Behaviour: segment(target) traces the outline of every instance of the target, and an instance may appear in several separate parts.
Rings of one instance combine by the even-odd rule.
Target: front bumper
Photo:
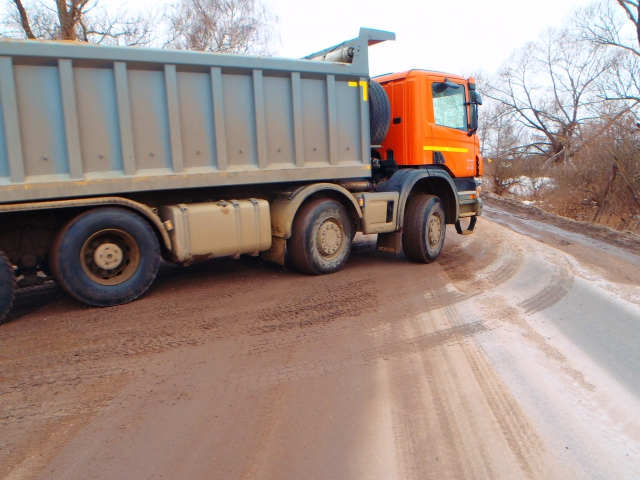
[[[479,216],[482,214],[483,206],[483,200],[477,197],[476,192],[458,192],[459,210],[458,218],[462,218],[474,216]]]

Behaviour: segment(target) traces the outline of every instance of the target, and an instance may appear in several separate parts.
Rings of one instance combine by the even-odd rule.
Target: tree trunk
[[[75,1],[77,0],[72,0],[72,4],[67,11],[67,4],[66,0],[56,0],[57,11],[60,25],[60,32],[61,40],[75,40],[73,20],[72,15],[74,9]]]
[[[640,2],[638,2],[638,6],[636,12],[636,35],[638,35],[638,45],[640,48]]]
[[[630,179],[622,167],[616,163],[613,165],[617,168],[618,172],[626,183],[631,193],[633,198],[638,206],[640,207],[640,192],[637,191],[634,185],[635,179]]]
[[[604,194],[603,199],[593,220],[595,222],[599,222],[601,218],[605,208],[607,200],[611,192],[612,186],[615,180],[617,172],[617,165],[614,163],[612,167],[612,172],[606,189]]]
[[[22,27],[28,39],[36,39],[36,38],[32,31],[28,17],[27,13],[23,5],[21,0],[14,0],[19,13],[20,18]]]

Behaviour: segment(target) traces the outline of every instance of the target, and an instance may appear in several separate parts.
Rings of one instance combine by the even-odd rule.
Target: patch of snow
[[[508,179],[503,182],[504,186],[508,186],[508,192],[517,196],[524,197],[531,196],[543,188],[555,189],[556,185],[555,180],[548,177],[541,177],[533,178],[525,176],[519,176],[521,177]]]

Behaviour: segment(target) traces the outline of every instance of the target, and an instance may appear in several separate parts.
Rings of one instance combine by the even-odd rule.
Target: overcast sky
[[[480,70],[493,73],[513,50],[532,40],[547,27],[560,25],[563,19],[577,7],[592,4],[593,0],[327,0],[266,0],[265,2],[279,18],[280,40],[277,49],[280,56],[298,58],[357,36],[360,26],[394,31],[398,40],[370,48],[371,75],[419,68],[464,74]],[[157,6],[168,2],[162,0],[105,0],[114,3],[122,2],[131,7]]]

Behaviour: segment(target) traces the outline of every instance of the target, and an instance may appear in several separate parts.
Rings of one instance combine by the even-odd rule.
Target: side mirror
[[[476,132],[478,128],[478,103],[472,101],[470,105],[470,111],[471,115],[470,118],[468,136],[472,136]],[[474,93],[476,92],[471,92]]]
[[[471,103],[478,105],[482,105],[482,98],[480,94],[475,90],[470,90],[470,97]]]

